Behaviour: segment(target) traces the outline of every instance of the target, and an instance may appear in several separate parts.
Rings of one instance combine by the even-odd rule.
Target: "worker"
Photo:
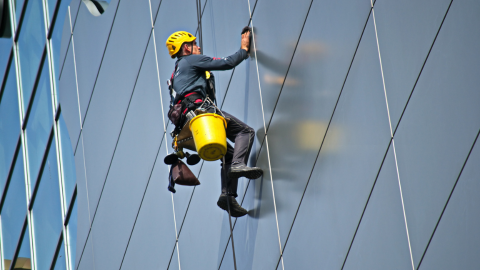
[[[197,44],[195,36],[185,31],[174,32],[167,40],[166,45],[171,58],[176,58],[175,68],[170,81],[171,89],[171,111],[174,105],[181,104],[181,120],[176,125],[177,129],[185,124],[185,115],[206,103],[215,102],[214,75],[209,71],[220,70],[230,70],[248,58],[250,43],[250,31],[248,27],[242,29],[241,48],[235,53],[225,58],[217,58],[201,55],[201,49]],[[229,120],[226,130],[226,137],[235,144],[233,148],[227,141],[227,151],[221,166],[221,194],[217,202],[218,206],[227,212],[229,208],[231,216],[238,217],[246,215],[247,211],[239,205],[235,198],[238,196],[237,192],[238,178],[243,177],[250,179],[257,179],[264,173],[260,168],[247,166],[250,153],[254,140],[255,132],[252,128],[227,112],[219,110],[214,104],[210,104],[216,113],[222,115]]]

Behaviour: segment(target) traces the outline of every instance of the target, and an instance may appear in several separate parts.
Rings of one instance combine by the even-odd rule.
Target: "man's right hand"
[[[245,31],[245,27],[244,30],[242,32],[241,49],[243,49],[249,52],[250,44],[250,31],[249,27],[247,31]]]

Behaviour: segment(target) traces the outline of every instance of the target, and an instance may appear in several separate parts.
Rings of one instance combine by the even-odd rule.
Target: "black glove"
[[[245,26],[242,30],[241,34],[243,34],[247,32],[248,31],[249,31],[251,35],[252,30],[251,27],[247,26]]]

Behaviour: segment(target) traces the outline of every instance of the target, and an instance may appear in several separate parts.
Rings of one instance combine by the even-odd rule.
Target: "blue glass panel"
[[[71,261],[70,262],[71,269],[74,269],[76,256],[77,234],[77,203],[76,199],[73,203],[74,203],[67,227],[69,245],[70,257]]]
[[[0,38],[0,84],[3,80],[7,64],[12,46],[12,39],[8,38]]]
[[[4,263],[8,260],[12,261],[16,247],[19,239],[25,217],[27,213],[26,195],[23,160],[23,151],[21,147],[18,155],[10,183],[8,189],[3,207],[1,211],[2,233],[2,240]]]
[[[27,225],[22,241],[21,241],[19,253],[16,260],[15,267],[12,269],[31,269],[32,264],[31,259],[30,246],[29,239],[30,241],[29,232],[29,226]]]
[[[75,164],[74,153],[72,149],[72,145],[70,139],[65,122],[63,118],[62,113],[59,118],[60,134],[62,163],[63,167],[63,174],[64,188],[66,199],[66,204],[69,205],[76,181],[76,175]]]
[[[55,265],[53,269],[54,270],[66,270],[66,258],[64,244],[62,240],[59,252],[55,260]]]
[[[67,27],[68,31],[70,27],[69,25],[68,14],[68,6],[70,1],[66,0],[62,0],[59,8],[52,34],[51,39],[51,43],[53,54],[53,60],[55,73],[55,77],[57,82],[58,87],[58,80],[60,72],[60,68],[62,63],[60,61],[60,53],[61,43],[63,31],[64,23],[68,24]],[[56,2],[58,0],[49,0],[49,2],[54,1]],[[70,35],[67,36],[70,37]]]
[[[16,24],[17,26],[20,18],[21,13],[25,0],[15,0],[14,2],[13,0],[15,13],[16,19]]]
[[[22,86],[23,98],[23,103],[25,108],[27,107],[39,66],[45,44],[45,30],[43,18],[43,12],[42,2],[37,0],[32,1],[28,1],[27,9],[18,41],[18,48],[19,54]]]
[[[20,122],[18,104],[18,96],[15,71],[15,63],[12,61],[6,83],[2,94],[0,97],[0,195],[3,189],[11,162],[12,162],[15,149],[20,132]]]
[[[48,20],[49,25],[51,21],[55,11],[55,7],[58,0],[47,0],[48,12],[49,19]],[[68,1],[63,1],[66,2]]]
[[[48,62],[46,60],[43,66],[42,74],[38,84],[35,96],[28,120],[27,125],[26,132],[28,149],[28,153],[31,191],[33,189],[38,176],[38,172],[45,150],[50,131],[51,131],[53,119],[52,113],[51,96],[49,75],[48,68]]]
[[[60,193],[55,143],[52,142],[49,150],[47,159],[45,164],[43,170],[33,207],[33,216],[35,236],[36,256],[36,261],[38,269],[49,269],[57,244],[58,235],[59,235],[62,229],[62,224],[60,198]]]

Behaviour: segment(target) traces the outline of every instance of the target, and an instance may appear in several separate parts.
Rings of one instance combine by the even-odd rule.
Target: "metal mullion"
[[[49,151],[54,134],[54,127],[52,126],[43,156],[39,170],[34,188],[31,195],[28,206],[28,210],[32,210],[36,195],[38,191],[46,161],[48,157]]]
[[[14,270],[14,266],[15,264],[20,251],[22,242],[28,223],[28,210],[22,227],[22,228],[19,239],[16,246],[13,258],[12,259],[9,270]]]
[[[8,172],[6,181],[1,195],[0,202],[0,214],[1,212],[3,207],[7,192],[13,172],[15,165],[17,161],[17,157],[20,149],[21,143],[21,134],[20,132],[19,136],[11,164]]]
[[[59,238],[58,237],[56,248],[52,258],[51,263],[49,268],[50,270],[54,269],[56,263],[56,259],[61,248],[61,246],[63,239],[63,229],[60,233]]]
[[[13,13],[14,16],[10,17],[13,18],[13,22],[15,26],[14,37],[15,44],[17,42],[20,34],[22,24],[23,24],[24,19],[27,6],[29,2],[29,0],[25,0],[23,5],[18,24],[17,26],[16,21],[16,13],[14,12]],[[14,11],[13,9],[13,3],[11,3],[15,0],[11,0],[10,2],[11,6],[11,10]]]
[[[30,115],[31,108],[33,105],[34,100],[40,78],[42,74],[44,61],[46,56],[46,50],[47,45],[45,44],[41,59],[37,73],[34,83],[30,98],[29,99],[25,113],[23,117],[22,126],[22,130],[26,130],[26,125],[28,121],[29,113]],[[23,98],[23,88],[22,90],[22,100]]]

